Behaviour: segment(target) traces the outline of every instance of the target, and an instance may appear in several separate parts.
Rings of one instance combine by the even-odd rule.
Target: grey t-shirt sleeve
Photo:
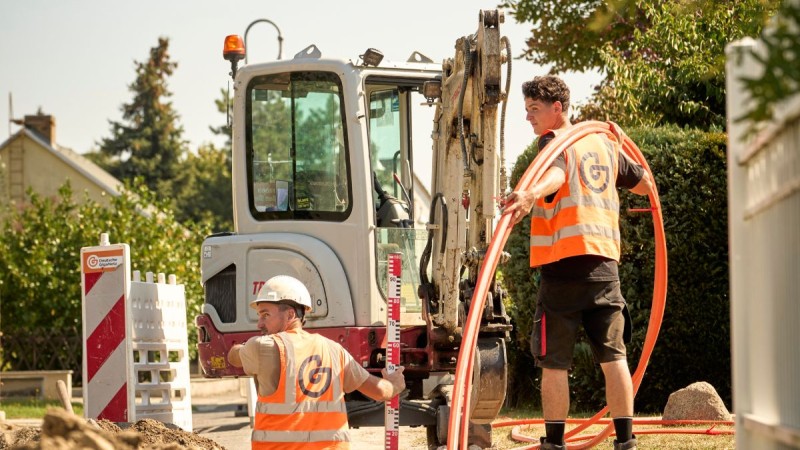
[[[258,389],[259,395],[270,395],[275,391],[280,379],[280,353],[273,337],[268,335],[263,335],[254,337],[248,340],[240,351],[240,357],[242,361],[244,372],[248,375],[254,376],[258,382]]]
[[[358,389],[370,376],[369,372],[365,369],[354,359],[350,353],[340,346],[340,350],[343,354],[344,366],[343,368],[344,372],[344,390],[347,394]]]
[[[240,351],[239,355],[242,362],[244,372],[249,375],[254,375],[258,373],[259,369],[259,340],[263,336],[256,336],[251,338],[245,343],[243,348]]]

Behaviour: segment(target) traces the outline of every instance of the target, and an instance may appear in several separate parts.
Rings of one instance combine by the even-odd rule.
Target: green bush
[[[111,199],[109,207],[104,207],[86,197],[79,205],[74,201],[69,183],[61,187],[57,198],[48,198],[29,192],[29,202],[23,209],[12,208],[3,225],[0,240],[0,288],[2,330],[5,335],[41,328],[81,328],[82,309],[80,259],[80,248],[98,245],[101,232],[108,232],[111,243],[126,243],[130,245],[132,270],[176,275],[177,281],[185,286],[190,355],[196,353],[196,335],[193,324],[203,302],[198,252],[203,239],[208,233],[208,226],[178,223],[170,211],[143,187],[137,187]],[[13,367],[15,355],[5,354],[1,365]],[[39,369],[70,369],[74,367],[39,367]],[[78,357],[75,363],[79,369],[82,360]]]
[[[669,279],[665,315],[660,334],[636,399],[636,410],[655,413],[662,411],[670,393],[697,381],[707,381],[715,387],[727,405],[731,405],[730,345],[727,218],[726,137],[724,133],[666,127],[654,129],[629,129],[628,134],[641,149],[653,172],[661,200],[668,251]],[[535,369],[529,349],[529,338],[537,288],[538,271],[532,271],[528,265],[529,222],[527,218],[513,230],[506,247],[513,260],[501,268],[510,299],[509,310],[515,325],[514,338],[509,350],[512,363],[510,397],[519,404],[539,404],[539,371]],[[631,370],[637,367],[649,320],[654,274],[654,241],[651,214],[626,212],[628,208],[648,207],[646,198],[621,191],[622,260],[619,269],[623,293],[631,311],[634,327],[633,342],[628,346]],[[605,403],[603,378],[584,341],[576,345],[574,367],[570,374],[572,409],[580,411],[600,409]],[[532,145],[517,161],[511,177],[514,186],[535,155],[536,146]]]

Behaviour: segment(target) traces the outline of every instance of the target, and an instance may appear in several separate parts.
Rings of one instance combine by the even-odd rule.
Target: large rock
[[[718,394],[712,385],[706,382],[696,382],[671,394],[663,413],[663,420],[714,420],[731,421],[732,417]]]

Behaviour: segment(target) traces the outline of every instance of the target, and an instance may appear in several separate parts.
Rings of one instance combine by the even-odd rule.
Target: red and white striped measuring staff
[[[388,299],[387,322],[386,371],[392,374],[400,364],[400,307],[401,285],[401,253],[389,253],[388,258],[388,273],[387,294]],[[385,450],[399,450],[399,395],[385,403]]]

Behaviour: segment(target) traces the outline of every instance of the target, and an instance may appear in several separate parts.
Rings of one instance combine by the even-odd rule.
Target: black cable
[[[458,113],[459,135],[461,145],[463,162],[465,170],[469,169],[469,160],[467,154],[464,131],[463,109],[463,105],[468,78],[471,70],[471,62],[472,62],[469,37],[464,37],[464,57],[465,63],[464,72],[458,104]]]
[[[500,159],[501,165],[500,169],[501,173],[501,193],[505,192],[508,186],[507,181],[507,177],[505,165],[505,144],[504,133],[505,127],[506,109],[508,102],[508,97],[510,94],[510,85],[512,70],[512,62],[510,41],[505,35],[501,39],[501,43],[504,43],[506,48],[507,64],[506,90],[506,98],[504,99],[501,111],[500,126]]]
[[[445,249],[448,223],[448,211],[445,199],[443,193],[437,193],[433,197],[429,214],[429,223],[433,223],[434,219],[434,213],[437,202],[441,205],[443,221],[442,232],[442,236],[440,248],[440,253],[444,253]],[[421,280],[423,285],[429,284],[429,280],[427,277],[427,269],[430,259],[432,248],[433,236],[433,232],[429,232],[428,240],[421,256],[420,261],[420,266],[419,271]]]

